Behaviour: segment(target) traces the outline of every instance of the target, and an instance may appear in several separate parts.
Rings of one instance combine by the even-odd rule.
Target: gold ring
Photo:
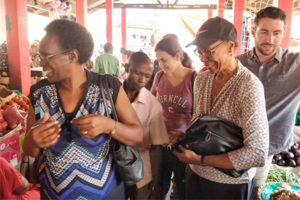
[[[84,135],[88,134],[88,131],[83,131],[82,134]]]

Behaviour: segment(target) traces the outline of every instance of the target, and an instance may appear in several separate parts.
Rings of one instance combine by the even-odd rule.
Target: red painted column
[[[87,14],[87,0],[76,0],[76,21],[81,24],[84,25],[86,24]]]
[[[222,18],[223,18],[224,14],[224,9],[225,7],[224,0],[219,0],[218,3],[218,16]]]
[[[122,40],[122,48],[125,48],[126,50],[126,8],[122,8],[121,11],[121,24]],[[126,60],[127,56],[123,54],[122,55],[122,59],[125,64],[126,62]]]
[[[289,48],[290,35],[291,29],[292,12],[293,4],[293,0],[278,0],[278,7],[283,10],[284,10],[287,16],[287,23],[286,32],[281,45],[282,48]]]
[[[235,55],[239,55],[241,50],[241,45],[242,33],[243,19],[244,1],[245,0],[234,0],[234,26],[236,27],[237,31],[237,38],[238,46],[235,53],[237,54]]]
[[[30,60],[29,57],[29,46],[27,28],[27,0],[5,0],[6,23],[7,37],[8,60],[9,62],[10,84],[11,88],[20,90],[24,95],[28,95],[30,90],[31,82]]]
[[[208,18],[212,18],[212,9],[208,9]]]
[[[112,42],[112,12],[113,4],[113,0],[106,0],[106,32],[107,42],[113,43]]]

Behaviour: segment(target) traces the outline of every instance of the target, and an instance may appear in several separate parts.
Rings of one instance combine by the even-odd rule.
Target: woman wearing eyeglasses
[[[155,51],[157,60],[161,69],[161,71],[156,74],[151,90],[152,94],[157,97],[163,108],[163,115],[170,141],[169,147],[170,146],[175,143],[183,137],[186,130],[191,119],[192,115],[193,99],[192,100],[193,91],[192,87],[196,74],[194,70],[183,66],[182,62],[183,58],[183,52],[177,40],[171,37],[167,37],[162,39],[156,46]],[[162,162],[161,191],[162,198],[165,198],[170,186],[170,182],[172,173],[173,171],[176,185],[175,189],[175,194],[178,195],[178,199],[185,199],[185,186],[184,182],[185,168],[186,164],[179,162],[168,147],[164,147],[163,150]]]
[[[172,152],[183,162],[189,164],[189,173],[186,186],[187,190],[187,199],[250,199],[252,187],[253,178],[256,172],[255,167],[263,166],[267,155],[269,142],[268,143],[269,132],[265,106],[263,86],[259,80],[239,62],[235,59],[234,52],[237,45],[237,33],[233,24],[222,18],[216,17],[207,20],[200,28],[195,39],[191,44],[196,45],[196,51],[205,66],[208,70],[198,75],[195,81],[194,88],[194,105],[193,119],[204,114],[209,114],[217,116],[232,122],[242,128],[243,142],[243,147],[223,154],[206,156],[198,155],[192,151],[187,149],[182,146],[179,146],[180,151]],[[215,168],[234,169],[238,171],[248,170],[238,177],[232,177]]]
[[[134,145],[142,141],[142,129],[139,121],[119,81],[110,75],[102,75],[85,70],[85,64],[91,57],[94,45],[90,33],[81,25],[68,20],[54,20],[45,28],[46,34],[41,41],[39,49],[41,60],[40,64],[46,73],[47,78],[39,82],[31,87],[30,96],[31,103],[28,121],[28,127],[23,147],[25,153],[36,158],[41,158],[38,177],[41,184],[41,199],[124,199],[124,186],[119,176],[110,151],[110,137],[129,145]],[[101,79],[107,79],[108,88],[105,92],[111,94],[120,121],[118,122],[106,116],[100,88]]]

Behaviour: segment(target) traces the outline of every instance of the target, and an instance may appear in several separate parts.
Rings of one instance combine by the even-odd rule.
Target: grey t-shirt
[[[259,60],[254,51],[254,49],[237,57],[244,66],[246,67],[260,79],[264,87],[265,93],[267,114],[269,123],[270,133],[270,139],[269,154],[276,154],[290,147],[293,143],[293,128],[294,126],[296,113],[300,102],[300,52],[294,53],[284,49],[279,48],[275,56],[269,61],[263,64],[260,64]]]

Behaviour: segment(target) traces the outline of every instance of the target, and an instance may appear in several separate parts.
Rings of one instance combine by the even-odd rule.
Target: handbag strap
[[[107,83],[107,78],[106,75],[104,81],[102,78],[101,81],[100,87],[102,98],[103,98],[103,102],[106,114],[107,117],[110,118],[112,118],[111,117],[109,113],[107,101],[107,99],[105,95],[104,88],[105,88],[107,92],[108,100],[110,101],[111,107],[113,118],[114,120],[118,121],[118,119],[115,108],[112,98],[110,94],[109,89]],[[110,140],[110,145],[111,149],[115,149],[118,146],[119,142],[111,137],[112,136],[109,136]]]
[[[104,76],[104,81],[102,78],[101,81],[100,88],[102,97],[103,99],[104,106],[106,114],[107,117],[111,118],[111,116],[109,114],[107,101],[107,99],[110,103],[112,114],[112,119],[117,120],[115,121],[119,121],[117,116],[115,107],[110,93],[109,90],[107,83],[107,78],[108,77]],[[107,94],[108,100],[105,95],[104,88],[107,92]]]

